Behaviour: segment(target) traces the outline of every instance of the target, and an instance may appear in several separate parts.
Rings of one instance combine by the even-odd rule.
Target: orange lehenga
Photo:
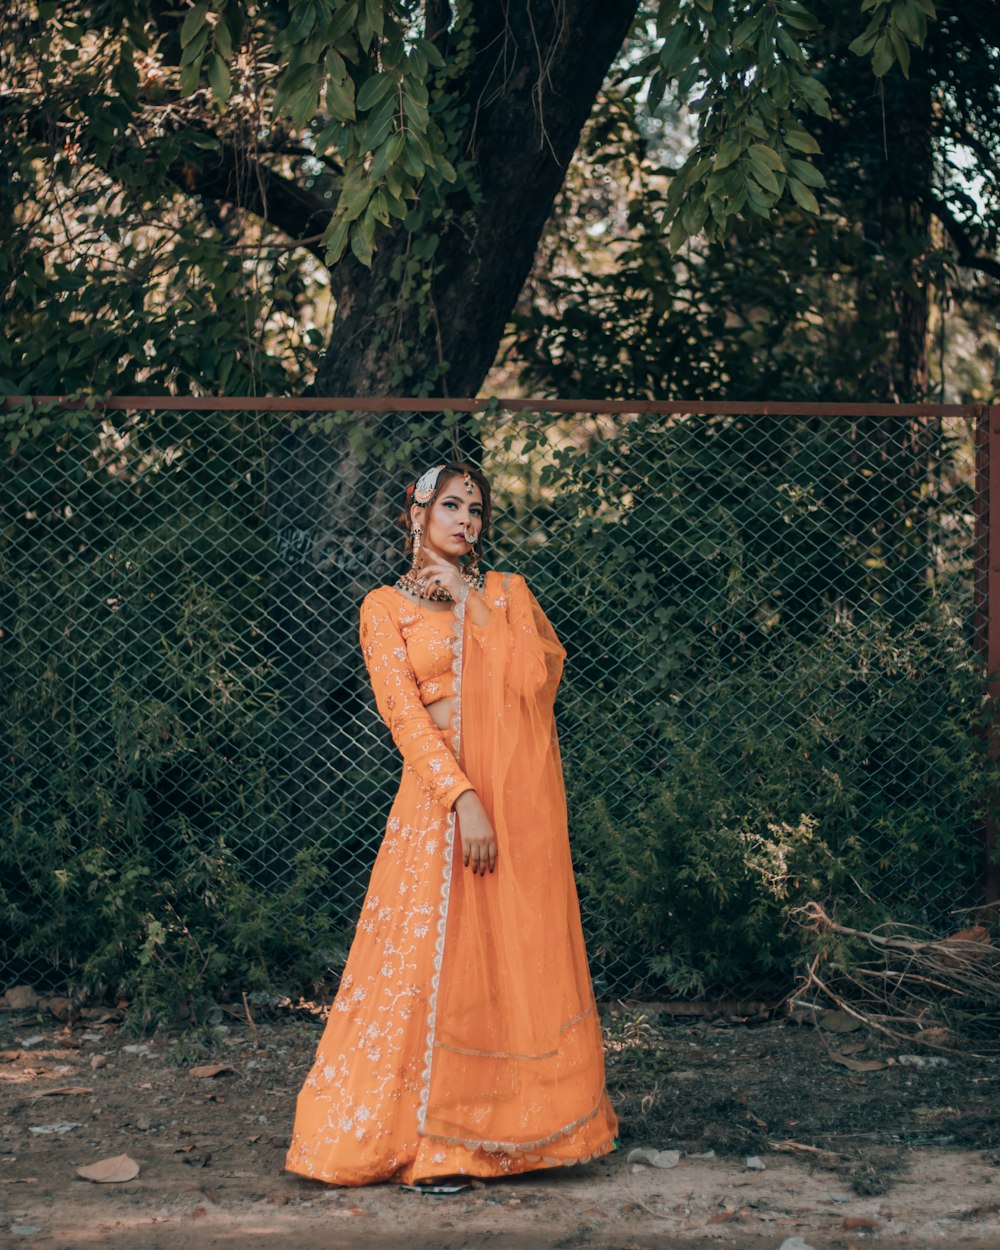
[[[566,653],[521,575],[489,572],[483,593],[491,614],[487,625],[478,628],[459,603],[450,611],[426,610],[388,585],[368,593],[361,608],[360,640],[377,705],[403,757],[403,770],[340,986],[311,1069],[299,1094],[287,1170],[338,1185],[424,1181],[451,1175],[495,1176],[583,1161],[611,1151],[618,1123],[605,1091],[602,1041],[585,951],[568,841],[565,792],[552,708]],[[494,825],[499,853],[497,871],[480,877],[463,868],[454,802],[468,788],[476,789]],[[438,730],[425,705],[453,693],[449,730]]]

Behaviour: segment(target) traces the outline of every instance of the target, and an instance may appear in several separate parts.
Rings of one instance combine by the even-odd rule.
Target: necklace
[[[433,585],[427,591],[420,586],[417,567],[412,567],[399,577],[395,584],[396,588],[420,598],[438,602],[451,601],[452,596],[445,586]],[[470,590],[481,591],[485,584],[485,576],[477,566],[474,571],[462,570],[461,575],[463,581]]]

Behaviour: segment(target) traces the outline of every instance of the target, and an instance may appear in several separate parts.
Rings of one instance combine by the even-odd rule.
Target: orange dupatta
[[[426,1065],[417,1122],[422,1135],[456,1145],[512,1153],[537,1152],[538,1161],[561,1162],[560,1137],[579,1160],[582,1140],[590,1143],[582,1157],[609,1150],[617,1125],[605,1092],[602,1041],[585,952],[568,840],[566,800],[553,706],[566,652],[522,576],[490,574],[485,596],[491,608],[488,625],[477,628],[463,612],[455,624],[460,713],[451,725],[456,756],[490,815],[498,841],[497,872],[479,878],[461,866],[460,828],[455,829],[455,848],[445,867],[439,923],[439,963],[428,1021]]]

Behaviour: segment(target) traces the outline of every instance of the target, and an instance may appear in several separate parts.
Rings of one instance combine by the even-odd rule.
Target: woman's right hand
[[[495,871],[498,854],[496,835],[484,806],[474,790],[467,790],[459,795],[455,805],[462,845],[463,865],[471,868],[474,874],[485,875],[488,868],[491,873]]]

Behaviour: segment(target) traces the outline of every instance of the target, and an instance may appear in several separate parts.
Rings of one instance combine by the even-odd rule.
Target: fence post
[[[985,728],[985,748],[991,761],[1000,759],[1000,405],[983,405],[976,417],[976,516],[974,590],[974,630],[977,646],[986,667],[987,691],[991,701],[992,714]],[[1000,900],[1000,871],[993,858],[998,838],[997,808],[1000,796],[992,785],[988,791],[984,847],[983,882],[984,901],[988,906]]]

